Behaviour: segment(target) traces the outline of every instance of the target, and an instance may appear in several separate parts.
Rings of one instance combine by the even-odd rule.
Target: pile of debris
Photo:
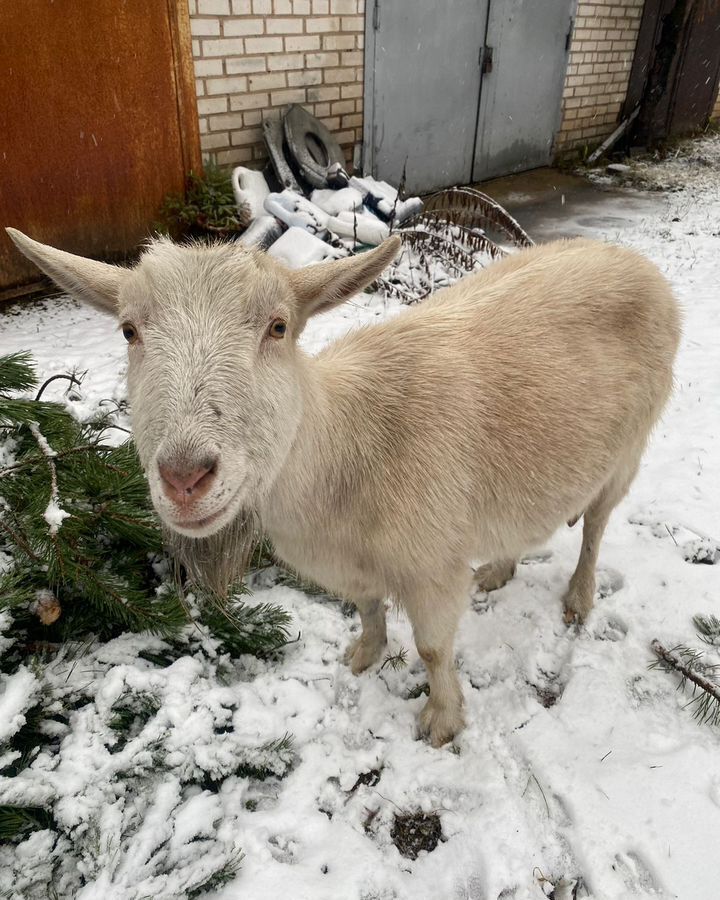
[[[248,227],[240,239],[247,246],[257,246],[293,268],[357,253],[379,244],[392,233],[401,234],[404,248],[396,261],[374,287],[411,304],[506,253],[511,246],[528,246],[533,243],[516,221],[489,197],[469,187],[450,188],[427,197],[424,202],[418,197],[402,198],[403,189],[373,178],[349,176],[345,170],[342,151],[330,132],[300,106],[292,105],[282,120],[265,120],[264,132],[271,165],[265,173],[239,166],[231,173],[236,201]]]

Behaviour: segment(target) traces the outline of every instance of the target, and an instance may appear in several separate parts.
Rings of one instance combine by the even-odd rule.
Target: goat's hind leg
[[[564,620],[567,624],[584,621],[592,610],[595,590],[595,571],[600,545],[610,514],[626,493],[637,471],[637,462],[625,467],[612,476],[595,499],[590,503],[584,513],[582,546],[577,566],[571,578],[568,589],[563,598]]]
[[[363,601],[354,601],[359,611],[362,631],[359,637],[350,643],[345,653],[344,660],[354,674],[358,674],[379,660],[387,641],[385,602],[381,600],[365,600]]]

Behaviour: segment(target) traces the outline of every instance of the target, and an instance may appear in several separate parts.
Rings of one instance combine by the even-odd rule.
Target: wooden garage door
[[[187,7],[187,0],[10,0],[0,3],[0,226],[12,225],[39,239],[78,253],[107,258],[117,257],[131,249],[147,234],[166,192],[181,189],[186,171],[201,165]],[[2,230],[0,234],[0,289],[37,279],[37,271],[16,252]]]

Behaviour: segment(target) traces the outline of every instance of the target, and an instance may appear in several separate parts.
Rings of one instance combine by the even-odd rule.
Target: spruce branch
[[[667,672],[674,672],[680,675],[679,690],[684,690],[689,682],[692,686],[692,696],[687,706],[694,706],[694,715],[701,723],[720,724],[720,685],[715,674],[720,670],[720,666],[702,662],[703,652],[680,646],[668,650],[656,639],[651,642],[651,648],[658,658],[650,667],[659,668]]]
[[[706,616],[699,614],[693,617],[694,624],[698,632],[698,635],[703,642],[709,645],[716,646],[720,646],[720,619],[713,615]]]

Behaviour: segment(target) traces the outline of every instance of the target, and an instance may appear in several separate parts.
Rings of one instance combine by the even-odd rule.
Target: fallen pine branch
[[[701,722],[707,721],[711,724],[720,724],[720,684],[716,679],[715,674],[719,666],[702,663],[703,653],[686,647],[676,647],[668,650],[656,639],[651,642],[651,648],[659,659],[651,665],[651,669],[657,667],[667,672],[675,672],[682,677],[677,689],[684,689],[689,682],[692,686],[692,698],[687,706],[695,706],[694,716]]]

